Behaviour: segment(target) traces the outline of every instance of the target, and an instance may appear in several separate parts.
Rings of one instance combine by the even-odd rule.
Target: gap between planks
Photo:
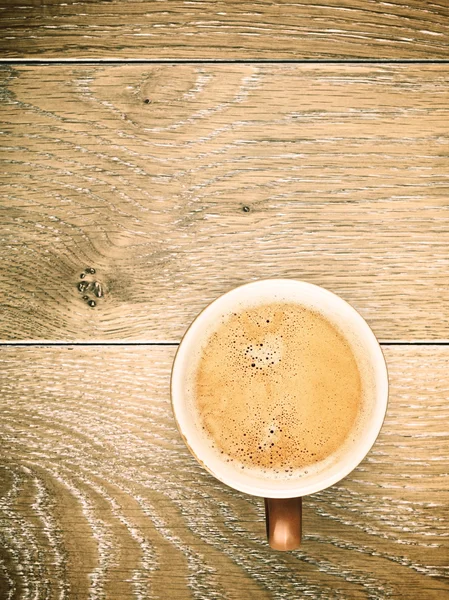
[[[163,64],[218,64],[290,64],[309,65],[318,64],[322,65],[331,64],[364,65],[387,65],[391,64],[396,65],[404,64],[414,65],[418,64],[435,65],[442,65],[449,64],[449,59],[329,59],[216,59],[206,58],[184,59],[146,59],[142,58],[134,59],[130,58],[126,59],[105,59],[97,58],[93,59],[87,58],[66,59],[60,58],[55,59],[5,58],[0,58],[0,65],[5,64],[38,66],[61,65],[111,65],[144,64],[154,65]]]
[[[137,346],[179,346],[180,342],[176,341],[106,341],[102,342],[90,341],[77,342],[63,341],[21,341],[17,342],[5,341],[1,341],[0,347],[61,347],[65,346],[76,347],[99,346],[122,346],[126,347]],[[425,341],[427,340],[407,341],[399,340],[385,341],[379,340],[380,346],[449,346],[449,340]]]

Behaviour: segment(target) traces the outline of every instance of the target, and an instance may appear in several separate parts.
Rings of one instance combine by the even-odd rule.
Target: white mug
[[[200,464],[216,478],[225,484],[239,491],[265,498],[267,536],[271,547],[280,550],[291,550],[299,546],[301,538],[301,498],[329,487],[347,476],[365,457],[377,438],[386,413],[388,398],[388,375],[384,357],[376,337],[366,322],[354,308],[338,296],[323,288],[309,283],[292,279],[266,279],[248,283],[231,290],[213,301],[197,316],[183,336],[174,360],[171,377],[171,400],[177,427],[187,447]],[[201,425],[189,400],[191,392],[186,385],[209,337],[222,321],[224,316],[248,307],[281,301],[294,302],[318,312],[335,325],[347,340],[357,361],[362,378],[362,386],[366,393],[368,411],[360,428],[334,460],[324,460],[321,468],[319,463],[315,465],[313,470],[297,479],[273,480],[260,479],[256,474],[243,471],[210,450],[210,443],[201,432]]]

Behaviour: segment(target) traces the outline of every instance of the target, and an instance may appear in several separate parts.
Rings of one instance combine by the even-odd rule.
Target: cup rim
[[[385,421],[389,400],[389,377],[388,368],[382,348],[379,341],[368,323],[352,305],[340,296],[324,287],[302,280],[294,278],[281,278],[275,277],[254,280],[234,287],[215,298],[204,307],[189,324],[181,338],[173,360],[170,376],[170,400],[172,411],[178,431],[189,451],[200,465],[215,478],[232,489],[246,493],[253,496],[269,498],[288,498],[298,496],[304,496],[324,490],[345,478],[362,462],[371,450],[379,435]],[[189,443],[182,429],[175,409],[173,385],[174,381],[174,375],[178,357],[184,340],[193,326],[214,303],[239,289],[256,284],[262,284],[266,282],[294,282],[312,288],[316,288],[319,292],[327,294],[348,306],[365,325],[373,340],[376,344],[381,364],[375,368],[377,373],[382,370],[382,392],[385,397],[385,404],[381,420],[377,424],[377,431],[370,444],[364,452],[363,456],[358,455],[352,460],[346,461],[341,469],[336,472],[332,477],[323,477],[323,484],[305,485],[300,482],[294,490],[276,489],[276,481],[272,479],[266,487],[247,484],[235,484],[218,474],[203,460],[198,456]]]

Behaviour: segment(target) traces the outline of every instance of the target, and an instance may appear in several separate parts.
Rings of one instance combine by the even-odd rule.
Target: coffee
[[[329,457],[339,449],[353,430],[362,406],[362,380],[356,359],[346,339],[330,321],[320,314],[297,303],[282,301],[244,308],[225,316],[210,335],[202,349],[190,383],[193,402],[204,435],[222,459],[242,469],[252,469],[275,476],[290,475]]]

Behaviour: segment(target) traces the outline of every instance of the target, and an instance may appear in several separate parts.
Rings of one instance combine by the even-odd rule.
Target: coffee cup
[[[301,544],[302,518],[302,498],[325,489],[341,480],[357,467],[372,447],[382,426],[388,403],[388,375],[384,356],[375,335],[360,314],[341,297],[317,285],[293,279],[265,279],[244,284],[225,293],[203,309],[184,334],[174,360],[171,377],[171,401],[176,424],[187,447],[200,465],[221,482],[239,491],[265,499],[267,539],[271,547],[277,550],[293,550]]]

